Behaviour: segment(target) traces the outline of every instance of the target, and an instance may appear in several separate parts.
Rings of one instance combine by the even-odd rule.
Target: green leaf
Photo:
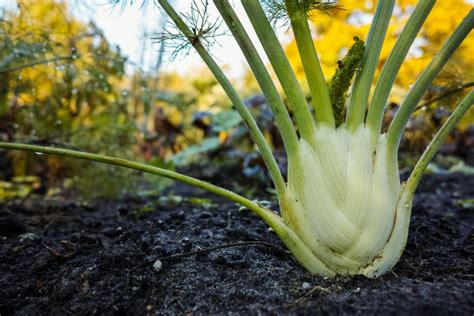
[[[213,125],[212,129],[214,132],[227,131],[235,127],[241,123],[242,119],[238,112],[234,110],[226,110],[228,111],[223,111],[216,114],[213,118]]]
[[[172,162],[177,166],[182,165],[189,163],[194,159],[195,159],[197,155],[211,151],[216,149],[220,146],[219,137],[212,137],[206,139],[202,141],[202,143],[198,145],[190,146],[184,150],[179,153],[175,155],[171,158]]]

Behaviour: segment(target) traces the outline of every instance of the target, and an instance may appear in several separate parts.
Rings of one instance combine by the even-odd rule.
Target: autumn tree
[[[28,143],[55,144],[109,154],[120,152],[122,156],[133,155],[133,149],[130,145],[135,142],[134,125],[128,116],[127,99],[120,86],[123,80],[126,60],[122,55],[119,48],[111,45],[96,26],[92,23],[87,24],[76,19],[65,1],[39,1],[17,0],[18,9],[4,14],[0,27],[0,101],[1,131],[5,137]],[[39,173],[51,182],[73,175],[73,182],[83,182],[86,177],[75,177],[73,170],[81,170],[80,174],[84,175],[90,172],[89,180],[99,179],[102,168],[91,167],[86,169],[84,164],[79,162],[70,163],[60,162],[53,157],[44,158],[48,164],[29,164],[27,155],[15,153],[14,162],[15,175]]]

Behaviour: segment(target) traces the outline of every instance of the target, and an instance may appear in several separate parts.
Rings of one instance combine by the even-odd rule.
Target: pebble
[[[38,236],[33,233],[25,233],[20,235],[19,236],[20,242],[31,241],[39,239]]]
[[[302,288],[305,289],[309,289],[311,286],[311,284],[307,282],[303,282],[302,284]]]
[[[160,260],[156,260],[153,265],[153,269],[157,272],[159,272],[162,268],[162,262]]]

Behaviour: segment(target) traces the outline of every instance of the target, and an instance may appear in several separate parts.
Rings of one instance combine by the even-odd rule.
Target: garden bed
[[[425,176],[415,198],[408,245],[400,261],[393,271],[374,281],[363,277],[328,279],[311,276],[295,263],[285,250],[277,237],[259,218],[231,203],[216,199],[207,193],[179,185],[173,186],[175,198],[131,197],[113,201],[101,201],[90,204],[54,199],[29,198],[0,205],[0,315],[67,314],[203,314],[216,313],[353,314],[407,313],[473,315],[474,282],[473,259],[474,252],[473,221],[474,176],[450,174]],[[153,265],[159,258],[238,242],[264,242],[219,249],[172,259],[162,259],[162,269],[154,269]],[[197,197],[185,199],[180,196]]]

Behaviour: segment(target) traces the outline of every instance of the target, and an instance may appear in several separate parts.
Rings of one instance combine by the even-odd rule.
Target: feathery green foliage
[[[287,7],[284,0],[262,0],[261,3],[270,21],[275,25],[283,24],[284,25],[288,24],[289,19]],[[316,16],[316,12],[328,13],[332,10],[336,9],[340,9],[343,7],[341,5],[337,5],[337,1],[333,0],[329,1],[313,0],[303,0],[297,1],[300,9],[306,14],[307,18],[311,18]]]

